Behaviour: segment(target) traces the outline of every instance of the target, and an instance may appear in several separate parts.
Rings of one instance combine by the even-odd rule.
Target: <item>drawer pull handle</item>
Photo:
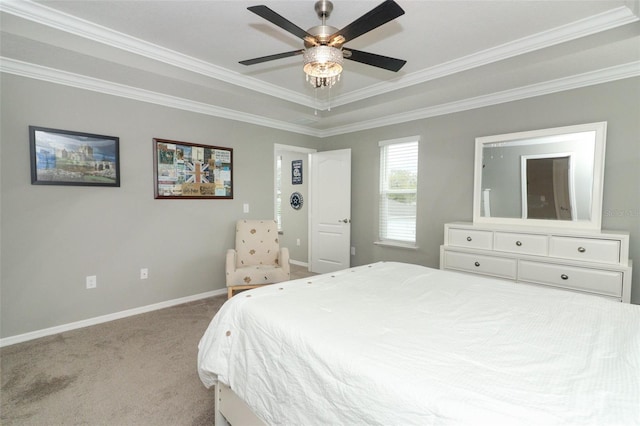
[[[470,242],[472,241],[472,238],[469,236],[465,239]]]
[[[522,246],[522,242],[520,241],[516,241],[516,245],[518,246]]]
[[[567,280],[569,279],[568,275],[564,274],[562,274],[561,277],[562,278],[560,279]]]
[[[578,252],[582,253],[586,252],[586,248],[582,247],[579,247],[578,250]]]
[[[476,261],[475,264],[476,267],[479,267],[480,265],[480,263]]]

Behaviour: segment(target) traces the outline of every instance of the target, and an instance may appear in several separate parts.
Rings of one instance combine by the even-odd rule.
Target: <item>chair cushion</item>
[[[283,268],[274,266],[262,265],[256,265],[252,266],[238,268],[234,271],[227,271],[227,286],[242,285],[256,285],[280,282],[289,280],[289,275]]]
[[[259,265],[278,265],[279,239],[276,222],[272,220],[241,220],[236,223],[236,240],[237,262],[236,266],[240,268]]]

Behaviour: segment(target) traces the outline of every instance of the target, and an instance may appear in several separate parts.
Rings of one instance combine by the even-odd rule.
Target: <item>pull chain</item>
[[[314,95],[315,99],[314,106],[314,115],[317,116],[318,114],[317,108],[318,102],[317,92],[317,88],[315,89],[314,90]]]

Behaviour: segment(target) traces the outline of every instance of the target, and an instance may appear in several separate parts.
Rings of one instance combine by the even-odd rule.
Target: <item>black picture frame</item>
[[[299,185],[303,183],[303,161],[301,160],[293,160],[292,163],[292,185]]]
[[[31,184],[36,185],[97,186],[102,187],[120,187],[120,177],[119,137],[34,126],[29,126],[31,177]]]
[[[154,164],[154,199],[233,199],[233,149],[231,148],[154,138],[153,142]]]

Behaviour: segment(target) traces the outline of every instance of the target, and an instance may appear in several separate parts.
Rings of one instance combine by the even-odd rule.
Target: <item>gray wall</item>
[[[474,170],[474,146],[476,137],[601,121],[608,121],[602,229],[630,231],[630,257],[640,266],[640,78],[634,78],[611,83],[489,107],[334,137],[323,142],[322,150],[352,148],[352,244],[356,249],[356,255],[352,257],[352,265],[359,265],[380,260],[400,260],[435,267],[439,265],[439,247],[443,242],[443,225],[452,221],[472,221],[473,176]],[[377,200],[379,164],[378,159],[378,141],[420,134],[417,242],[419,249],[413,250],[375,245],[378,225]],[[640,267],[634,272],[632,302],[640,305]]]
[[[380,260],[397,260],[437,267],[444,222],[472,219],[473,158],[475,137],[597,121],[608,121],[603,228],[631,231],[631,256],[640,266],[640,79],[636,78],[562,93],[325,139],[318,139],[18,77],[1,73],[1,106],[0,201],[1,337],[7,337],[142,306],[224,288],[224,252],[233,245],[233,223],[238,218],[273,218],[273,143],[326,150],[352,148],[352,245],[356,247],[354,266]],[[74,130],[120,137],[122,185],[119,189],[30,185],[28,125]],[[234,200],[153,200],[152,141],[155,137],[234,148]],[[421,134],[418,211],[418,250],[375,246],[377,237],[378,141]],[[640,272],[635,272],[632,301],[640,304]],[[85,275],[98,276],[98,288],[85,290]],[[139,268],[149,267],[149,280],[139,281]],[[250,213],[243,214],[242,204],[250,203]]]
[[[290,259],[298,263],[308,264],[308,207],[309,196],[308,189],[309,173],[308,154],[298,152],[282,151],[282,179],[281,183],[282,187],[282,225],[281,246],[289,248],[290,254]],[[303,183],[293,185],[291,176],[292,170],[292,160],[302,160],[303,164]],[[299,192],[303,198],[303,206],[298,210],[293,209],[290,204],[290,197],[293,192]],[[296,244],[300,239],[300,245]]]
[[[6,337],[218,289],[224,288],[224,253],[234,245],[234,223],[237,218],[273,218],[273,161],[274,143],[309,147],[315,138],[153,105],[1,73],[2,108],[1,149],[1,336]],[[28,125],[120,136],[121,188],[99,188],[31,185],[30,181]],[[154,137],[234,148],[234,200],[153,200],[152,141]],[[97,275],[97,289],[85,290],[86,275]],[[149,267],[149,280],[139,280],[139,269]],[[243,203],[250,203],[250,213],[243,214]]]

